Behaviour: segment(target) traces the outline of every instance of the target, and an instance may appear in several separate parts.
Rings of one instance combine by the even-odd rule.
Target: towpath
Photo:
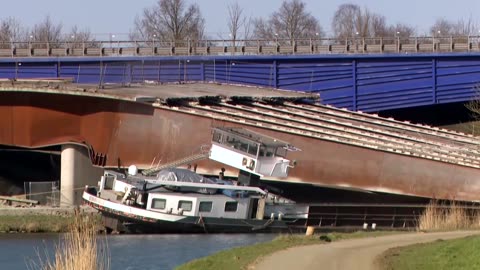
[[[296,247],[277,252],[271,255],[266,257],[258,263],[250,268],[257,270],[272,270],[292,269],[303,270],[318,269],[341,270],[347,269],[366,270],[379,269],[375,262],[376,257],[391,248],[434,241],[440,239],[446,240],[447,239],[459,238],[471,235],[480,234],[480,231],[457,231],[453,232],[427,233],[412,233],[355,239],[345,240],[324,244]]]

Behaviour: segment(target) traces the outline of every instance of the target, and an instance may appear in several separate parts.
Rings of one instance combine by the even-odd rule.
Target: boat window
[[[267,147],[266,154],[265,156],[268,157],[272,157],[274,153],[274,149],[271,147]]]
[[[278,147],[276,150],[275,156],[282,157],[286,157],[287,150],[286,149],[282,147]]]
[[[266,147],[263,145],[260,146],[259,156],[261,157],[266,155]]]
[[[166,205],[166,199],[162,199],[154,198],[153,200],[152,198],[151,208],[154,209],[158,209],[162,210],[165,209]]]
[[[258,146],[257,144],[249,143],[248,146],[248,153],[251,155],[256,156],[257,154]]]
[[[239,143],[236,139],[235,137],[231,136],[227,136],[226,139],[225,143],[222,144],[235,148],[236,149],[240,148],[239,147]]]
[[[236,201],[234,202],[226,202],[225,205],[225,212],[236,212],[237,210],[238,203]]]
[[[221,143],[222,134],[218,132],[215,131],[213,135],[213,141],[219,143]]]
[[[191,211],[192,209],[192,201],[188,201],[180,200],[178,204],[178,209],[182,208],[185,211]]]
[[[202,201],[201,203],[200,201],[199,208],[199,212],[211,212],[212,208],[212,202],[208,201]]]

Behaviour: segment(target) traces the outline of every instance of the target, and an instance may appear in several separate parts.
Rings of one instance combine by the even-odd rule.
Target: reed
[[[423,213],[419,218],[418,223],[418,230],[423,231],[444,231],[449,230],[472,229],[479,228],[480,222],[480,215],[477,210],[469,214],[466,209],[453,201],[449,205],[441,204],[435,201],[431,201]]]
[[[93,216],[81,213],[76,213],[74,217],[74,221],[70,224],[69,229],[60,243],[55,248],[55,255],[53,261],[48,259],[44,262],[41,262],[41,270],[69,270],[73,269],[78,270],[105,270],[110,268],[110,258],[108,252],[108,248],[106,239],[102,240],[98,238],[98,228],[97,219]]]

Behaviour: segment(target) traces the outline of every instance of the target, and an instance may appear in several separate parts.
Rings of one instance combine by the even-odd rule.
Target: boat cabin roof
[[[289,143],[282,141],[272,137],[268,136],[249,130],[243,128],[233,127],[215,127],[213,132],[220,132],[226,134],[231,134],[241,138],[242,139],[267,146],[280,147],[288,147]]]

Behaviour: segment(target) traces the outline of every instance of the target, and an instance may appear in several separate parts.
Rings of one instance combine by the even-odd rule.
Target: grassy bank
[[[269,242],[261,243],[250,246],[236,248],[216,253],[216,254],[195,260],[180,266],[175,270],[191,270],[198,269],[221,270],[226,269],[233,270],[248,269],[248,266],[255,262],[256,260],[280,250],[295,246],[318,244],[344,239],[379,236],[380,235],[390,234],[393,232],[386,232],[379,231],[375,232],[365,232],[343,233],[332,233],[305,237],[304,235],[288,235],[280,236]]]
[[[478,251],[480,248],[480,236],[475,236],[466,238],[444,241],[442,240],[431,243],[419,244],[405,247],[390,249],[379,258],[378,263],[386,270],[398,270],[421,269],[429,270],[446,269],[480,269],[480,257],[478,257]],[[453,202],[448,205],[439,204],[434,201],[429,204],[419,219],[418,230],[427,232],[438,231],[471,230],[480,228],[480,213],[476,210],[470,210],[470,212],[465,208]]]
[[[438,241],[431,243],[414,245],[412,246],[392,249],[383,255],[379,262],[385,270],[402,270],[419,269],[426,270],[449,269],[463,270],[480,269],[480,258],[477,251],[480,250],[480,236],[475,236],[466,238],[444,241]]]
[[[70,226],[75,220],[74,214],[55,215],[47,214],[27,214],[23,215],[0,215],[0,233],[10,233],[14,232],[23,233],[57,233],[68,232]],[[98,224],[100,220],[100,216],[96,214],[92,214],[92,220]]]
[[[18,232],[29,233],[50,233],[67,232],[69,224],[73,222],[73,217],[69,216],[61,216],[39,215],[31,215],[27,216],[0,216],[0,233]]]

